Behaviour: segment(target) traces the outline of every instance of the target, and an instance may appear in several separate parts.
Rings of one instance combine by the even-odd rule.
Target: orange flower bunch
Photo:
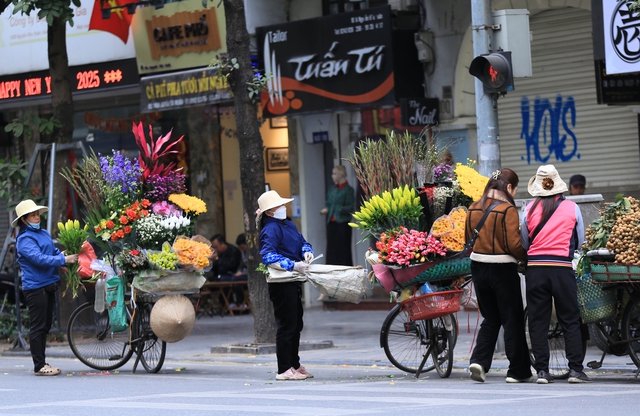
[[[210,257],[214,254],[210,244],[204,242],[198,241],[200,236],[196,236],[190,239],[179,235],[174,242],[172,248],[176,253],[178,257],[178,261],[181,266],[193,267],[194,269],[202,271],[211,265]]]
[[[146,200],[138,201],[118,212],[113,212],[109,218],[101,220],[94,228],[95,235],[105,241],[115,242],[124,238],[130,234],[132,230],[133,223],[142,217],[148,216],[148,209],[151,205],[150,201]]]
[[[432,235],[437,236],[447,249],[453,252],[459,252],[464,249],[465,241],[465,230],[467,210],[466,207],[455,207],[450,213],[439,218],[435,221],[432,227]]]

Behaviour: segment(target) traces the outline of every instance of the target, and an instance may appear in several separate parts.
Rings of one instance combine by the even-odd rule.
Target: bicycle
[[[112,332],[107,310],[97,313],[94,309],[94,302],[87,302],[77,308],[71,315],[67,329],[68,342],[74,355],[83,363],[91,368],[102,371],[114,370],[126,364],[135,352],[136,358],[132,372],[135,374],[139,361],[148,373],[157,373],[161,368],[164,362],[166,353],[166,342],[159,339],[153,332],[150,325],[150,314],[155,300],[154,296],[146,293],[137,296],[136,302],[129,302],[127,309],[128,320],[130,324],[129,331]]]
[[[424,372],[435,370],[442,379],[450,376],[453,366],[454,350],[458,334],[458,324],[454,314],[460,307],[459,301],[462,289],[431,293],[408,299],[394,306],[383,322],[380,334],[380,346],[391,363],[400,370],[415,374],[416,380]],[[460,276],[465,278],[465,285],[470,281],[470,276]]]

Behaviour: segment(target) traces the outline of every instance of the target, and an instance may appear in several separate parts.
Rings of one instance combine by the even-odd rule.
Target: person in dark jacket
[[[529,335],[531,340],[531,350],[534,357],[533,365],[538,375],[537,384],[553,383],[553,378],[549,373],[549,356],[548,331],[554,304],[558,321],[563,330],[566,355],[569,367],[569,383],[582,383],[592,381],[583,371],[584,352],[582,346],[582,334],[575,273],[572,264],[575,250],[579,250],[584,240],[584,225],[579,206],[572,201],[564,199],[562,194],[568,190],[566,185],[553,165],[544,165],[539,167],[536,174],[529,180],[528,191],[536,199],[526,207],[521,230],[522,243],[528,254],[526,277]]]
[[[314,250],[297,229],[294,223],[287,219],[285,205],[294,199],[283,198],[274,190],[263,193],[258,200],[259,207],[256,220],[259,230],[260,254],[265,265],[276,265],[287,271],[296,271],[303,274],[307,273],[310,263],[314,257]],[[287,281],[289,282],[268,283],[269,295],[273,305],[276,322],[276,352],[278,367],[278,373],[275,380],[301,380],[314,377],[300,363],[299,351],[300,335],[303,328],[303,308],[301,300],[302,290],[300,281]]]
[[[47,336],[51,327],[54,313],[55,297],[60,281],[57,269],[68,263],[77,263],[78,255],[65,255],[56,248],[48,231],[40,227],[40,215],[48,211],[48,207],[36,205],[34,201],[29,199],[21,202],[15,208],[16,217],[12,223],[12,227],[19,227],[16,243],[18,263],[22,272],[22,288],[28,309],[30,324],[29,341],[35,376],[54,376],[60,374],[61,370],[50,366],[46,361],[45,353]]]
[[[491,365],[500,328],[504,327],[505,352],[509,362],[506,381],[512,383],[533,381],[528,348],[525,335],[524,315],[520,279],[517,269],[517,262],[526,260],[526,253],[520,241],[519,218],[513,199],[517,191],[519,178],[512,169],[504,168],[493,173],[487,184],[480,200],[470,206],[465,226],[466,240],[470,241],[474,230],[489,207],[494,203],[498,203],[489,213],[476,239],[471,256],[471,269],[480,312],[484,318],[479,331],[476,345],[470,359],[470,376],[474,381],[484,382]]]
[[[239,248],[231,244],[228,244],[224,236],[220,234],[216,234],[210,240],[214,251],[213,258],[214,262],[212,268],[213,276],[218,278],[221,281],[246,281],[248,276],[238,272],[242,266],[242,254]],[[244,296],[242,288],[235,287],[233,293],[233,298],[230,307],[234,308],[244,303]]]

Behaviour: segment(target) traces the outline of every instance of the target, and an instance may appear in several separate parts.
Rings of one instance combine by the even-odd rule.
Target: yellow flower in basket
[[[441,242],[445,245],[445,247],[451,251],[459,252],[464,249],[464,231],[458,228],[454,228],[448,233],[440,238]]]
[[[192,267],[197,270],[202,271],[210,267],[211,265],[211,257],[213,253],[210,243],[203,236],[195,236],[190,239],[190,238],[183,236],[177,236],[172,248],[177,255],[180,266]]]

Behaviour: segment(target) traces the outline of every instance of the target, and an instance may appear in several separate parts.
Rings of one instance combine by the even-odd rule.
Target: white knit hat
[[[543,165],[538,168],[536,175],[529,180],[528,187],[528,192],[535,197],[545,197],[560,194],[568,191],[567,185],[561,178],[555,167],[552,165]]]

